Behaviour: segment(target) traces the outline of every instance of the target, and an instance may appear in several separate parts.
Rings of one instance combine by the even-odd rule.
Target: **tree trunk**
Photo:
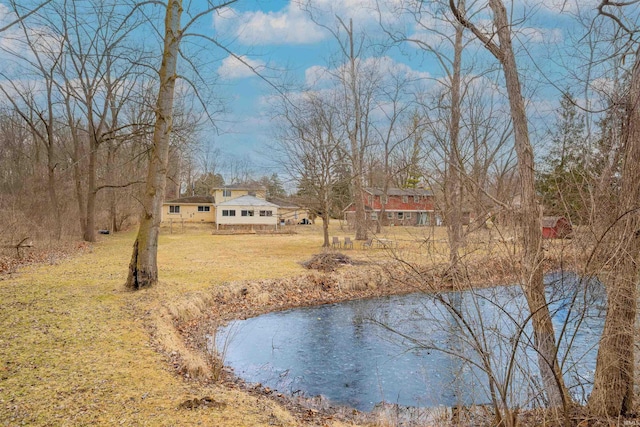
[[[447,162],[447,179],[445,183],[445,211],[449,244],[449,274],[452,278],[457,276],[457,272],[459,260],[459,250],[462,238],[462,205],[461,182],[461,163],[459,159],[459,135],[461,115],[461,96],[460,92],[461,80],[461,68],[463,25],[457,24],[454,45],[454,55],[453,68],[451,76],[451,101],[449,129],[450,133],[450,144]],[[464,11],[464,1],[460,1],[459,7]]]
[[[350,20],[348,32],[349,38],[349,63],[350,67],[349,80],[349,87],[353,104],[354,112],[354,126],[349,135],[354,173],[354,194],[355,216],[355,240],[367,240],[367,229],[365,207],[363,195],[363,147],[365,142],[361,140],[362,132],[362,112],[360,102],[360,95],[358,90],[356,64],[357,59],[355,55],[353,28],[352,20]]]
[[[55,238],[60,241],[62,232],[62,222],[59,203],[57,194],[56,190],[55,173],[56,164],[54,162],[53,155],[53,150],[49,150],[48,157],[49,155],[48,166],[48,178],[47,182],[49,198],[53,210],[55,221]]]
[[[89,157],[87,175],[87,195],[86,218],[86,225],[83,231],[83,239],[88,242],[96,242],[96,226],[95,222],[96,212],[96,196],[97,198],[96,181],[97,155],[98,145],[95,133],[95,129],[91,125],[89,126],[90,132]]]
[[[166,184],[169,144],[169,140],[172,124],[172,115],[178,56],[181,36],[180,21],[182,10],[182,0],[169,0],[166,8],[164,47],[161,67],[159,72],[160,84],[156,106],[156,119],[145,192],[143,196],[143,212],[129,267],[129,272],[126,284],[127,288],[134,290],[150,287],[156,284],[158,280],[157,255],[158,239],[162,205]]]
[[[624,158],[617,219],[605,240],[606,258],[610,264],[609,271],[605,272],[603,280],[606,286],[608,302],[604,328],[599,347],[593,389],[588,402],[589,410],[596,415],[616,417],[627,414],[633,410],[634,379],[634,336],[637,307],[638,262],[640,261],[640,218],[638,200],[640,200],[640,181],[638,177],[640,170],[640,52],[636,52],[636,58],[631,78],[627,104],[627,114],[623,137]]]
[[[62,234],[62,222],[60,206],[56,189],[55,170],[57,166],[54,140],[55,141],[53,125],[54,125],[53,110],[53,104],[51,82],[47,82],[47,96],[49,109],[48,113],[48,117],[46,125],[46,141],[42,141],[45,143],[47,152],[48,186],[48,192],[52,210],[53,209],[55,221],[55,238],[60,241]]]
[[[354,186],[355,226],[355,240],[366,240],[367,238],[366,216],[363,191],[363,187],[360,175],[356,175],[354,181]]]
[[[86,227],[87,220],[86,215],[86,208],[82,184],[82,174],[80,161],[81,155],[81,143],[77,134],[77,129],[73,121],[72,115],[68,113],[70,118],[69,121],[72,134],[73,148],[73,154],[72,158],[73,164],[74,184],[78,207],[80,226],[80,230],[83,234]]]
[[[521,183],[521,194],[520,225],[522,229],[523,245],[521,280],[532,317],[534,336],[534,344],[536,348],[543,386],[550,406],[567,408],[570,403],[570,397],[566,388],[558,362],[554,330],[546,299],[543,277],[542,265],[543,257],[540,219],[541,213],[536,198],[534,160],[533,151],[529,138],[527,118],[519,80],[519,76],[511,42],[511,32],[505,7],[500,0],[490,0],[489,4],[494,14],[494,22],[500,44],[498,57],[504,72],[515,136],[515,148],[518,159],[518,171]]]
[[[117,207],[117,194],[115,188],[109,188],[107,194],[109,206],[109,222],[111,230],[114,233],[119,231],[119,227],[117,217],[118,210]],[[114,160],[116,156],[116,149],[110,142],[107,150],[106,173],[109,182],[111,183],[115,182],[114,175],[115,175]]]
[[[322,204],[322,215],[321,215],[323,223],[323,247],[327,248],[330,246],[329,231],[330,214],[331,206],[331,186],[323,186],[321,190]]]
[[[326,211],[322,213],[323,229],[323,247],[327,248],[330,246],[329,231],[329,223],[330,219],[329,216],[328,211]]]

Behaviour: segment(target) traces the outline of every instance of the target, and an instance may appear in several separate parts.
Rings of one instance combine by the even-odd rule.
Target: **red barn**
[[[408,189],[392,188],[387,191],[386,198],[383,191],[379,189],[369,188],[364,188],[362,195],[365,204],[366,218],[369,221],[376,221],[381,220],[384,225],[404,226],[427,225],[433,224],[435,220],[434,207],[434,198],[433,194],[430,190],[422,189]],[[352,225],[355,218],[355,207],[352,202],[344,211],[346,221]],[[384,205],[384,214],[382,211]]]
[[[552,216],[548,217],[543,217],[541,222],[543,238],[547,239],[558,238],[569,238],[572,233],[572,227],[569,221],[565,218],[561,216]]]

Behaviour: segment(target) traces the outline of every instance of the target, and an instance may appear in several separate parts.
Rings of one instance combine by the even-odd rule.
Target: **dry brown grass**
[[[215,291],[238,293],[241,285],[227,283],[293,277],[310,273],[300,264],[322,250],[321,229],[317,226],[297,226],[297,235],[213,235],[207,227],[187,227],[184,233],[169,234],[164,228],[159,245],[160,284],[152,289],[130,294],[123,288],[134,236],[132,232],[100,237],[101,241],[79,256],[57,262],[24,267],[15,274],[0,276],[0,425],[201,425],[232,426],[301,425],[300,419],[272,400],[214,384],[185,380],[184,376],[209,376],[210,370],[206,358],[186,344],[175,327],[197,319],[216,307],[212,301]],[[406,258],[438,263],[446,258],[446,243],[443,229],[388,228],[382,236],[398,242],[394,252]],[[373,263],[390,259],[390,251],[379,249],[363,249],[357,241],[353,250],[345,251],[351,259]],[[220,404],[192,409],[180,405],[187,400],[208,396]],[[333,224],[330,235],[354,237],[352,233]],[[478,241],[469,254],[487,253],[486,245]],[[257,287],[257,301],[269,301],[270,297]],[[358,291],[355,281],[346,283],[347,291]],[[328,425],[342,425],[336,420],[323,420]]]
[[[300,263],[319,251],[322,240],[318,227],[299,227],[299,235],[260,235],[214,236],[204,228],[188,229],[185,233],[161,236],[159,250],[160,284],[152,289],[136,293],[125,292],[124,285],[134,232],[105,236],[86,253],[58,263],[24,267],[16,273],[0,277],[0,425],[223,425],[227,426],[266,425],[297,425],[298,421],[283,408],[269,399],[254,397],[236,390],[184,380],[173,369],[174,355],[191,360],[179,360],[195,371],[208,369],[199,356],[188,351],[174,327],[176,319],[185,320],[197,317],[210,307],[207,297],[211,289],[224,282],[295,276],[305,271]],[[206,396],[227,404],[209,408],[185,409],[178,406],[187,399]]]

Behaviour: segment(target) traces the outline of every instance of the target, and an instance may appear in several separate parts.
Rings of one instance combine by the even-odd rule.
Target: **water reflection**
[[[355,301],[269,314],[231,324],[218,332],[216,342],[217,349],[225,352],[225,363],[234,368],[236,374],[250,382],[259,382],[274,389],[293,394],[301,392],[308,396],[323,395],[332,401],[368,411],[381,401],[408,406],[468,405],[489,403],[493,392],[503,396],[510,404],[529,405],[539,403],[538,377],[530,327],[523,322],[527,317],[526,303],[518,287],[502,287],[462,293],[448,293],[438,296],[416,294]],[[561,360],[567,381],[578,400],[588,393],[595,366],[596,344],[602,328],[604,290],[596,281],[579,281],[577,277],[556,274],[547,277],[549,299],[560,344]]]

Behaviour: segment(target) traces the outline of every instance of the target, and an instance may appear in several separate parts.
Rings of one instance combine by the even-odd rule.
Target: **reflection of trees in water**
[[[518,406],[534,406],[542,404],[536,356],[532,349],[532,340],[525,300],[519,287],[508,287],[436,294],[418,294],[357,301],[267,315],[261,328],[254,327],[240,328],[232,343],[240,345],[239,358],[245,362],[253,351],[258,357],[236,371],[259,370],[257,377],[245,379],[292,392],[300,389],[307,395],[323,394],[335,401],[366,410],[381,400],[402,405],[451,406],[489,405],[504,413]],[[603,305],[601,286],[593,281],[580,281],[574,276],[550,276],[549,299],[556,321],[565,378],[575,396],[582,398],[590,389],[592,371],[595,366],[594,337],[600,333],[602,322],[598,317]],[[591,350],[590,360],[584,360],[584,354]],[[260,323],[260,317],[246,321]],[[254,329],[254,337],[245,338]]]
[[[408,309],[402,319],[392,319],[384,315],[374,318],[374,323],[393,333],[398,343],[408,349],[420,349],[425,352],[436,351],[446,355],[446,363],[440,368],[441,384],[449,387],[448,394],[456,405],[491,404],[496,412],[507,415],[516,407],[537,407],[545,404],[537,366],[527,305],[520,289],[516,287],[497,288],[425,295],[419,304]],[[548,277],[548,292],[551,312],[554,316],[563,372],[575,398],[583,401],[591,386],[591,376],[595,367],[595,348],[602,326],[601,316],[604,305],[604,290],[599,282],[567,274],[555,274]],[[589,362],[584,357],[591,352]]]

